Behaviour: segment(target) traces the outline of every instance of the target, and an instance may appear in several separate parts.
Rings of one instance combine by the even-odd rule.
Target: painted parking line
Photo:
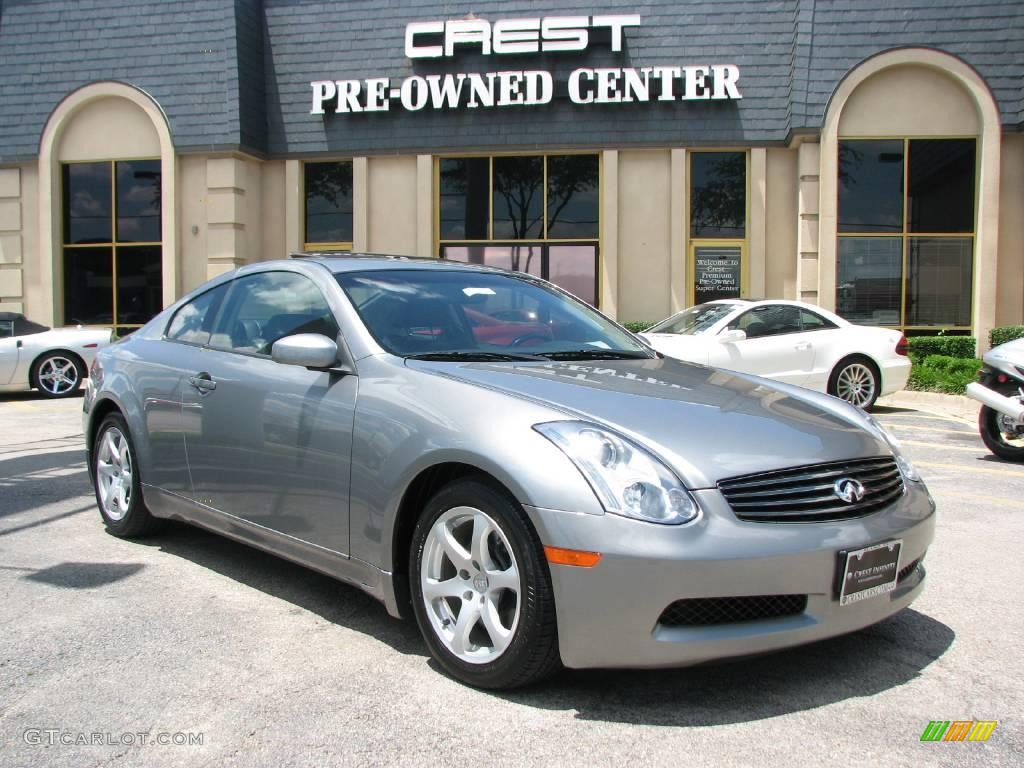
[[[932,488],[933,495],[940,499],[948,496],[986,504],[993,506],[1002,507],[1017,510],[1022,509],[1022,502],[1018,499],[1013,499],[997,496],[986,495],[969,492],[962,492],[944,489],[945,488]]]
[[[972,466],[965,466],[962,464],[954,464],[937,462],[915,461],[916,466],[940,469],[944,469],[955,470],[959,472],[980,473],[1024,478],[1024,469],[1017,469],[1009,467],[1002,469]]]
[[[939,445],[933,442],[928,442],[905,439],[899,441],[901,445],[906,445],[924,447],[939,451],[948,450],[976,453],[985,453],[987,449],[981,444],[979,439],[979,446]]]
[[[882,425],[887,428],[904,429],[915,431],[929,432],[946,434],[950,433],[963,434],[967,435],[972,434],[971,430],[965,429],[961,430],[955,428],[956,422],[952,422],[950,427],[945,428],[929,427],[882,421]],[[965,427],[968,425],[960,425]]]

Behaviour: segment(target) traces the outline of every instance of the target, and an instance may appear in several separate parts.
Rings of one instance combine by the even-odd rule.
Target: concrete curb
[[[908,408],[941,416],[958,419],[976,426],[981,403],[965,396],[907,390],[903,390],[880,398],[876,401],[878,406],[897,408]]]

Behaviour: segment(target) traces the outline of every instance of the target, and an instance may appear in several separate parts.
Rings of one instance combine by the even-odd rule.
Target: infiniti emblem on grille
[[[836,496],[843,501],[851,504],[862,500],[865,494],[865,489],[861,482],[852,478],[841,478],[835,482],[833,489]]]

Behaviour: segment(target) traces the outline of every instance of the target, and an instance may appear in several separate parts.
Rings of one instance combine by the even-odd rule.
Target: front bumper
[[[593,516],[526,507],[545,545],[600,552],[603,559],[593,568],[551,565],[562,660],[567,667],[672,667],[781,649],[855,631],[880,621],[908,606],[923,590],[924,572],[920,566],[899,582],[895,591],[841,607],[833,591],[840,552],[898,538],[903,540],[899,569],[923,557],[934,536],[934,503],[923,485],[910,483],[900,501],[885,510],[860,519],[825,523],[779,524],[738,521],[717,489],[694,492],[703,512],[696,522],[678,528],[648,524],[613,515]],[[758,596],[762,595],[807,595],[807,609],[795,616],[709,626],[671,627],[658,623],[666,607],[680,599]]]

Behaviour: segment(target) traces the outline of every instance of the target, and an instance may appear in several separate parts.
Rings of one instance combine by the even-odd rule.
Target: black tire
[[[1019,439],[1021,443],[1019,446],[1008,443],[999,423],[1001,414],[988,406],[982,406],[979,413],[979,431],[982,439],[988,449],[997,456],[1008,461],[1019,462],[1024,462],[1024,433]]]
[[[83,361],[75,354],[62,351],[50,351],[39,357],[32,366],[30,378],[30,385],[45,397],[55,399],[71,397],[79,391],[86,373]],[[65,369],[64,379],[55,379],[50,376],[58,369]]]
[[[553,591],[541,542],[521,506],[500,488],[482,480],[466,479],[453,482],[439,491],[426,505],[414,530],[410,550],[410,581],[414,612],[417,622],[432,656],[451,677],[478,688],[507,690],[533,684],[555,673],[561,668]],[[431,530],[441,516],[460,507],[466,507],[482,512],[493,521],[509,544],[520,578],[518,605],[519,615],[507,646],[496,659],[482,663],[471,663],[459,658],[439,635],[433,624],[423,597],[423,567],[424,553]]]
[[[862,356],[850,356],[837,363],[830,376],[828,383],[828,394],[832,395],[868,411],[872,409],[879,396],[881,387],[881,377],[878,368],[872,360]],[[859,387],[856,382],[862,383]]]
[[[136,457],[136,453],[126,421],[119,413],[111,413],[104,418],[96,434],[91,457],[92,465],[90,471],[97,503],[103,522],[110,533],[121,538],[136,538],[151,534],[159,528],[161,521],[153,516],[146,507],[141,492],[141,484]],[[127,502],[121,510],[117,495],[123,483],[113,487],[107,485],[107,478],[110,473],[102,466],[112,467],[119,466],[108,459],[109,453],[103,449],[109,435],[118,449],[123,438],[127,455],[130,477],[129,488],[123,499]]]

